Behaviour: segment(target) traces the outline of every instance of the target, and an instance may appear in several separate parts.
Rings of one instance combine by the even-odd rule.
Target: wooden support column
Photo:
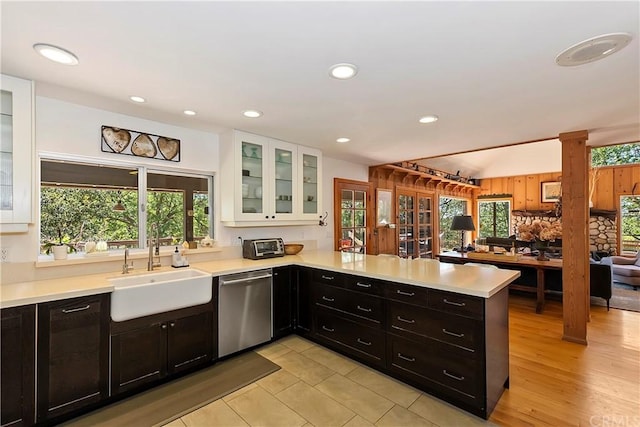
[[[587,345],[587,324],[589,317],[590,301],[589,282],[589,245],[588,238],[589,224],[588,183],[589,159],[586,143],[589,133],[585,130],[560,134],[559,138],[562,144],[562,188],[563,264],[562,276],[563,286],[563,340],[574,342]]]

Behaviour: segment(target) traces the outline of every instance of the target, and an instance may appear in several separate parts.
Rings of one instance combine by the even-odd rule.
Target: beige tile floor
[[[412,426],[436,426],[440,427],[494,425],[421,392],[416,389],[329,350],[297,336],[291,336],[257,349],[258,353],[279,365],[282,369],[223,398],[213,402],[166,425],[166,427],[219,426],[229,427],[242,426],[286,427],[305,426],[343,426],[348,427],[369,426],[392,427]]]

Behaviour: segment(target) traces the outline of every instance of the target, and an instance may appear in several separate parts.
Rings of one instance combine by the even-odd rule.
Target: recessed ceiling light
[[[146,101],[145,98],[137,96],[130,96],[130,100],[132,100],[134,102],[140,103],[144,103]]]
[[[556,63],[561,66],[575,66],[584,64],[602,59],[620,50],[629,44],[632,39],[632,35],[628,33],[612,33],[602,35],[585,40],[568,48],[559,54],[556,58]]]
[[[182,112],[186,115],[192,116],[196,115],[196,112],[192,110],[185,110]]]
[[[330,67],[329,72],[332,77],[338,79],[348,79],[353,77],[357,74],[358,70],[356,66],[352,64],[348,63],[340,63],[334,65]]]
[[[264,114],[260,111],[256,110],[246,110],[242,112],[243,115],[248,118],[258,118],[262,116]]]
[[[428,116],[424,116],[419,119],[419,122],[425,124],[432,123],[438,120],[438,116],[434,115],[426,115]]]
[[[75,54],[62,48],[53,45],[38,43],[33,45],[33,48],[41,55],[48,59],[61,64],[68,65],[76,65],[79,63],[78,59]]]
[[[341,137],[336,139],[336,142],[341,143],[346,143],[350,141],[350,139],[345,137]]]

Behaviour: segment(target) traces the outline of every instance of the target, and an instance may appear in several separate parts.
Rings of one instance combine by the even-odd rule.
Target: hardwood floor
[[[607,312],[605,307],[592,306],[587,338],[588,346],[561,341],[563,326],[562,306],[560,302],[548,301],[542,314],[534,314],[535,301],[527,297],[510,296],[510,389],[506,390],[492,414],[490,420],[501,425],[516,426],[640,426],[640,313],[613,309]]]

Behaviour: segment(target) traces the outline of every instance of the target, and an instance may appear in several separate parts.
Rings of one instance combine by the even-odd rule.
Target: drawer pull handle
[[[445,369],[441,372],[448,377],[449,377],[458,381],[462,381],[466,378],[463,376],[458,376],[451,374]]]
[[[448,330],[444,328],[443,327],[442,332],[448,335],[455,336],[453,337],[461,338],[465,336],[465,333],[459,334],[452,332],[448,331]]]
[[[324,301],[333,302],[336,300],[333,298],[329,298],[325,296],[322,296],[322,298]]]
[[[323,325],[322,328],[324,330],[330,332],[335,332],[335,329],[333,328],[329,328]]]
[[[413,296],[416,294],[413,292],[406,292],[399,290],[396,291],[396,293],[401,295],[408,296]]]
[[[363,345],[370,346],[373,344],[370,342],[363,341],[362,339],[358,338],[357,337],[357,342]]]
[[[164,323],[162,324],[161,325],[161,329],[167,329],[167,325]]]
[[[404,356],[402,353],[398,353],[397,356],[401,359],[410,362],[415,362],[416,359],[412,357]]]
[[[321,278],[325,280],[334,280],[334,276],[328,276],[322,275]]]
[[[461,303],[450,301],[445,298],[444,297],[443,302],[447,304],[456,306],[460,307],[464,307],[466,304],[463,302]]]
[[[357,305],[357,309],[364,312],[371,312],[372,310],[373,309],[363,307],[359,305]]]
[[[371,288],[372,285],[367,283],[365,283],[357,282],[356,285],[360,287],[367,288]]]
[[[415,320],[411,319],[405,319],[400,316],[397,316],[397,318],[399,321],[411,324],[415,323]]]
[[[86,310],[90,308],[90,305],[85,305],[87,306],[77,308],[69,309],[63,309],[62,312],[66,314],[76,312],[82,311]]]

